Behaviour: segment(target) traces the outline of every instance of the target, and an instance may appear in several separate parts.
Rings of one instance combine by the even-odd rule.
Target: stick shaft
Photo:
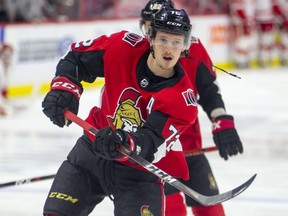
[[[55,174],[51,174],[53,175],[48,175],[36,177],[28,178],[23,179],[9,182],[0,184],[0,188],[2,188],[12,186],[18,186],[28,184],[33,182],[37,182],[45,180],[52,179],[55,177]]]
[[[215,151],[218,150],[218,147],[214,146],[210,147],[203,148],[199,150],[199,149],[188,151],[184,153],[186,157],[189,157],[198,155],[203,154],[209,152]]]
[[[256,174],[247,181],[241,185],[234,189],[224,193],[212,196],[206,196],[199,193],[188,187],[182,183],[177,179],[165,172],[153,164],[136,154],[131,152],[127,149],[123,147],[124,148],[120,148],[120,152],[131,160],[145,168],[145,169],[158,177],[162,180],[174,187],[180,191],[181,191],[191,198],[205,206],[209,206],[224,202],[228,200],[233,198],[241,193],[249,187],[254,180],[256,176]],[[98,130],[91,125],[87,122],[83,120],[76,115],[72,113],[68,109],[63,114],[70,120],[91,133],[95,135]]]

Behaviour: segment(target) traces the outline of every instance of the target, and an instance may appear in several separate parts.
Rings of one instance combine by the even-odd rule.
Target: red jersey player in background
[[[288,64],[288,0],[272,0],[273,10],[275,18],[275,23],[277,31],[278,29],[279,38],[279,42],[280,60],[282,64],[287,66]]]
[[[10,110],[9,108],[7,90],[8,92],[8,79],[9,71],[11,67],[11,62],[13,51],[12,47],[9,45],[5,43],[1,43],[0,41],[0,117],[1,115],[3,116],[9,114]]]
[[[271,66],[276,58],[277,58],[276,53],[274,29],[274,17],[272,4],[272,0],[254,0],[255,10],[255,21],[257,25],[258,31],[258,52],[257,57],[258,55],[258,62],[259,66],[264,67]]]
[[[240,68],[245,68],[252,65],[253,67],[253,62],[250,60],[256,60],[259,66],[263,67],[272,66],[280,57],[280,60],[283,65],[287,64],[288,56],[288,1],[286,0],[230,0],[230,9],[231,21],[234,31],[233,42],[234,46],[232,54],[236,65]],[[277,48],[277,40],[274,36],[278,34],[278,41],[279,45]],[[276,49],[280,47],[280,50]]]
[[[195,90],[191,81],[187,76],[188,66],[179,62],[180,56],[190,47],[191,31],[190,19],[184,10],[180,10],[163,7],[152,19],[149,40],[133,33],[123,31],[115,33],[108,37],[104,35],[95,39],[72,44],[68,52],[59,62],[56,69],[56,75],[51,84],[51,89],[47,94],[42,102],[43,112],[53,123],[60,127],[71,124],[65,121],[64,110],[68,109],[77,114],[79,105],[79,100],[83,89],[80,82],[94,82],[97,77],[105,77],[105,88],[102,93],[100,108],[94,106],[86,120],[99,130],[95,137],[85,131],[58,170],[45,203],[44,210],[44,216],[67,215],[72,216],[87,215],[92,212],[96,204],[102,201],[107,194],[113,196],[114,212],[115,216],[138,215],[143,211],[150,211],[151,215],[164,216],[164,194],[163,181],[143,168],[131,162],[117,150],[121,145],[138,155],[153,163],[166,172],[173,176],[188,180],[189,174],[187,164],[178,137],[190,125],[194,123],[197,117],[197,100],[194,94]],[[71,200],[59,199],[57,194],[70,196]],[[112,122],[117,129],[113,131],[108,122]]]
[[[257,55],[256,57],[257,46],[255,42],[257,41],[256,30],[255,15],[255,6],[254,4],[255,0],[229,0],[230,2],[229,6],[230,12],[230,20],[233,34],[232,37],[232,57],[235,64],[237,68],[246,68],[250,67],[253,62],[251,60],[254,58],[256,61]]]
[[[180,62],[185,68],[189,68],[186,72],[194,86],[199,97],[198,102],[207,114],[213,125],[212,131],[214,141],[219,150],[220,156],[227,160],[229,156],[235,155],[243,152],[243,148],[237,132],[234,126],[233,116],[226,114],[224,103],[217,84],[216,83],[216,74],[213,69],[211,60],[209,56],[201,42],[198,38],[192,37],[190,48],[186,51],[186,56],[181,58]],[[218,188],[208,161],[205,155],[187,156],[186,158],[189,169],[190,179],[182,182],[197,191],[201,191],[202,194],[209,195],[214,195],[219,193]],[[202,149],[202,142],[199,121],[199,119],[191,126],[179,137],[184,151],[188,155],[192,152]],[[166,216],[187,216],[186,207],[184,204],[182,195],[172,187],[166,184],[165,191],[168,196],[166,198]],[[173,2],[168,0],[150,0],[141,12],[140,27],[144,35],[149,36],[149,31],[152,15],[156,13],[163,5],[171,7],[174,7]],[[202,206],[190,198],[186,196],[186,204],[192,207],[192,211],[195,216],[224,216],[223,206],[220,204],[214,206],[206,207]]]

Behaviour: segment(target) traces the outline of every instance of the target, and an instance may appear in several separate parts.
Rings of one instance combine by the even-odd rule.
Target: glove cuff
[[[50,86],[50,90],[60,90],[67,91],[71,93],[79,100],[83,91],[83,89],[81,83],[76,84],[76,83],[73,82],[68,78],[64,76],[56,76],[52,81]]]
[[[219,116],[213,121],[212,126],[212,133],[214,134],[220,131],[227,129],[231,129],[235,128],[234,121],[234,120],[233,116],[229,115],[221,115],[223,116]]]

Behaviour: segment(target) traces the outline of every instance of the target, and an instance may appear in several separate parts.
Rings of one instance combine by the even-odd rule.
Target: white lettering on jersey
[[[150,101],[149,101],[146,109],[147,109],[148,114],[150,114],[152,112],[152,108],[155,101],[155,98],[151,97]]]
[[[172,134],[164,141],[167,143],[167,151],[171,151],[170,150],[178,139],[179,139],[179,135],[180,136],[177,129],[172,125],[169,126],[169,130]]]
[[[94,40],[90,39],[89,40],[78,42],[75,44],[75,48],[79,48],[81,45],[85,47],[88,47],[92,45],[93,41]]]
[[[167,152],[171,151],[169,150],[178,151],[182,151],[182,147],[181,143],[179,139],[180,136],[177,129],[172,125],[169,126],[169,130],[171,133],[171,135],[166,139],[164,143],[161,144],[158,148],[156,153],[154,153],[154,158],[153,163],[155,163],[159,161],[164,157],[166,156]]]

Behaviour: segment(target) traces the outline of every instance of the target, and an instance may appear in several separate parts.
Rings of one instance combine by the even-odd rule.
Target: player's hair
[[[155,38],[157,30],[158,31],[166,32],[178,35],[184,35],[185,37],[186,50],[188,50],[190,46],[191,40],[191,36],[192,24],[191,26],[189,17],[185,11],[186,10],[180,9],[180,10],[173,8],[168,8],[164,6],[157,12],[158,13],[153,14],[151,21],[151,28],[149,34],[150,39]]]
[[[140,17],[141,16],[139,23],[140,28],[141,30],[143,26],[146,21],[151,21],[152,15],[159,11],[163,5],[164,6],[174,8],[174,3],[170,0],[150,0],[146,5],[141,11]]]

